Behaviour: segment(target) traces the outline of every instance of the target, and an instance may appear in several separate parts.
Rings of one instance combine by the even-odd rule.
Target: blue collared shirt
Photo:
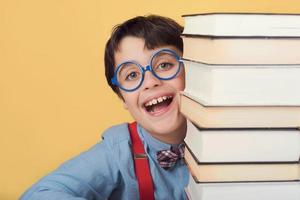
[[[120,125],[114,126],[107,130],[103,135],[103,140],[87,151],[72,159],[66,162],[53,172],[43,178],[22,195],[21,200],[98,200],[107,199],[130,200],[139,199],[138,185],[134,171],[134,165],[132,157],[130,137],[126,123]],[[154,138],[138,124],[138,133],[143,142],[146,152],[148,155],[151,173],[154,184],[155,200],[177,200],[187,199],[184,190],[188,183],[189,177],[188,170],[182,159],[172,168],[167,171],[160,167],[156,159],[156,152],[163,149],[169,149],[171,146]]]

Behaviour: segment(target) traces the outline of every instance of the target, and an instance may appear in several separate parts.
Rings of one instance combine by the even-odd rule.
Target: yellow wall
[[[300,0],[282,0],[184,0],[150,0],[146,1],[138,0],[114,1],[100,0],[0,0],[0,159],[0,200],[17,199],[24,190],[41,177],[55,168],[65,160],[81,152],[100,140],[100,136],[103,130],[111,125],[132,119],[123,108],[119,100],[110,90],[106,84],[103,67],[103,52],[105,42],[111,30],[112,26],[136,15],[157,14],[168,16],[182,23],[181,15],[194,13],[230,11],[243,12],[285,12],[300,13]]]

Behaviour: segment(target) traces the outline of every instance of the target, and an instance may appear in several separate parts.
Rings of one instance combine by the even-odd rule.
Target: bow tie
[[[180,144],[177,149],[174,149],[172,146],[171,149],[165,150],[161,150],[157,152],[157,159],[161,167],[165,169],[166,170],[170,169],[172,167],[176,164],[177,160],[179,160],[184,157],[184,144]]]

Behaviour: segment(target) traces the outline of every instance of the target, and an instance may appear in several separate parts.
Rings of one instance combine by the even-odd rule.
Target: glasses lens
[[[175,54],[168,51],[161,51],[153,57],[151,64],[154,73],[159,77],[163,79],[168,79],[172,78],[177,74],[180,67],[180,63],[179,63],[178,59]]]
[[[128,90],[132,90],[139,86],[142,80],[142,73],[139,67],[134,63],[129,62],[122,64],[119,69],[117,75],[117,80],[120,86],[125,89]]]

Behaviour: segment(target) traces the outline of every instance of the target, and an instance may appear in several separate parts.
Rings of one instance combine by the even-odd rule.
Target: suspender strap
[[[140,200],[154,200],[154,194],[153,183],[152,179],[147,155],[145,152],[143,144],[138,134],[137,129],[137,124],[138,123],[135,122],[128,124],[132,144],[132,148],[133,156],[134,160],[135,174],[137,178],[139,188]]]

